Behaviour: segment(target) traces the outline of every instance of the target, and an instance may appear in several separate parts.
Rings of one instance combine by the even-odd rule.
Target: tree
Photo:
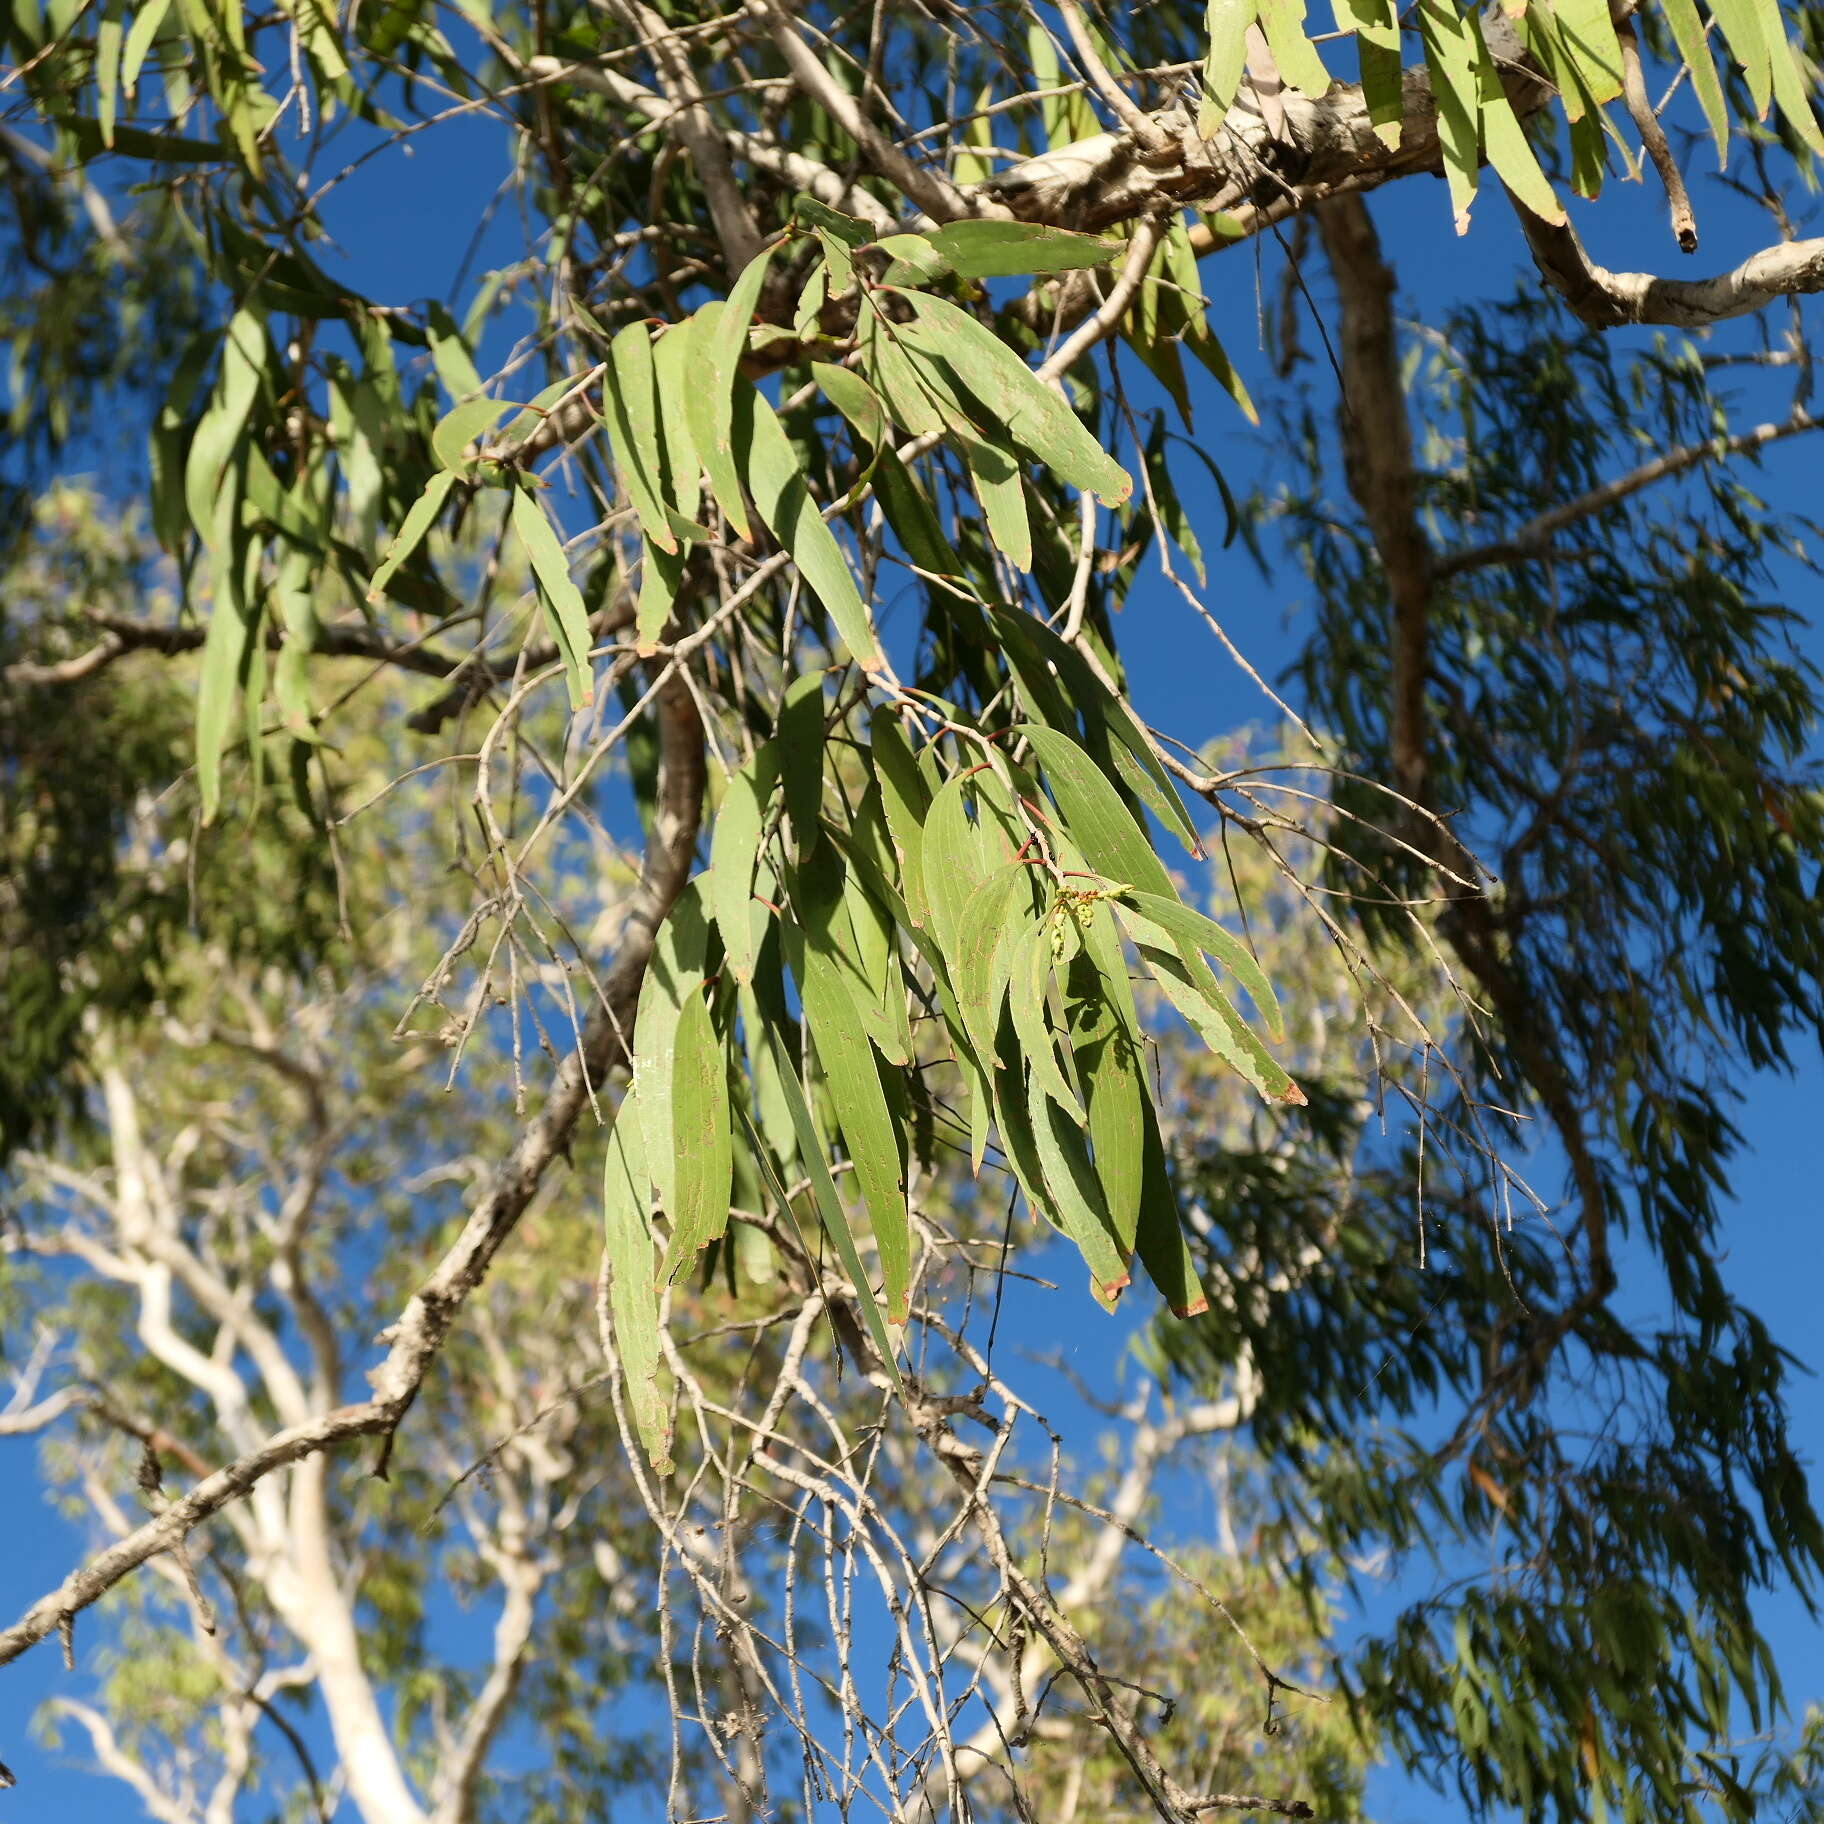
[[[1797,238],[1790,197],[1824,147],[1813,98],[1824,16],[1807,4],[1346,8],[1320,50],[1293,8],[603,6],[570,10],[61,4],[5,20],[17,109],[5,135],[18,522],[3,616],[4,1006],[33,1034],[0,1075],[16,1257],[67,1263],[8,1291],[43,1326],[8,1417],[111,1538],[0,1637],[10,1661],[116,1590],[101,1701],[65,1712],[158,1817],[351,1807],[366,1820],[575,1817],[655,1780],[670,1816],[881,1807],[891,1816],[1351,1811],[1377,1751],[1454,1780],[1470,1808],[1663,1818],[1819,1809],[1818,1730],[1750,1747],[1781,1699],[1755,1600],[1816,1576],[1824,1539],[1785,1427],[1784,1356],[1717,1265],[1734,1075],[1824,1028],[1824,799],[1808,753],[1817,687],[1769,593],[1805,529],[1749,492],[1743,465],[1814,429],[1802,297],[1824,287],[1824,243]],[[1261,563],[1302,555],[1320,608],[1286,733],[1258,761],[1153,730],[1127,683],[1116,614],[1143,577],[1195,606],[1240,533]],[[473,116],[496,123],[524,251],[448,303],[363,296],[320,244],[349,171]],[[1103,1406],[1108,1462],[1072,1464],[994,1346],[1010,1276],[1070,1249],[1106,1307],[1139,1275],[1162,1299],[1139,1392]],[[1611,272],[1566,217],[1638,143],[1689,252],[1697,225],[1683,175],[1701,122],[1780,239],[1712,280]],[[1294,307],[1276,333],[1279,491],[1238,502],[1202,439],[1213,411],[1257,415],[1203,293],[1279,233],[1326,354],[1302,376]],[[1520,292],[1405,328],[1366,193],[1436,172],[1470,249],[1505,192],[1536,269]],[[142,413],[145,524],[54,481],[101,420]],[[1375,1552],[1440,1566],[1382,1637],[1339,1637],[1335,1599]],[[1223,1539],[1129,1549],[1199,1460],[1222,1492]],[[433,1649],[443,1591],[495,1605],[479,1670]],[[1749,431],[1713,388],[1722,368],[1793,396]],[[641,1680],[664,1690],[654,1715],[605,1719]],[[1630,1319],[1616,1295],[1651,1284],[1672,1316]]]

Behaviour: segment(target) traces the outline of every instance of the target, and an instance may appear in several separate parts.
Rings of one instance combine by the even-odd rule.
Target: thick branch
[[[1824,238],[1784,242],[1757,252],[1732,270],[1706,279],[1676,280],[1635,272],[1613,272],[1592,261],[1572,226],[1547,224],[1516,201],[1513,205],[1539,271],[1581,322],[1598,330],[1637,323],[1697,329],[1760,310],[1779,298],[1824,291]]]

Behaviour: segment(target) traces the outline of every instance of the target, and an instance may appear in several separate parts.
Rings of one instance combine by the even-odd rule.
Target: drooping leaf
[[[1202,71],[1197,130],[1205,140],[1214,137],[1235,100],[1246,63],[1246,31],[1258,15],[1255,0],[1209,0],[1206,9],[1206,29],[1209,45]]]
[[[1109,505],[1123,502],[1133,490],[1130,476],[1097,442],[1060,393],[1043,383],[1017,352],[972,314],[941,298],[912,291],[905,294],[916,314],[915,321],[897,328],[903,348],[922,359],[925,379],[945,390],[958,389],[974,404],[976,429],[999,428],[1017,446],[1069,484],[1092,492]]]
[[[1327,93],[1332,80],[1307,32],[1304,0],[1260,0],[1259,9],[1260,22],[1282,79],[1292,88],[1314,99],[1320,99]]]
[[[1719,171],[1726,166],[1730,129],[1729,115],[1705,29],[1694,0],[1659,0],[1692,81],[1693,88],[1717,146]]]
[[[555,529],[534,496],[524,488],[515,488],[512,506],[512,524],[533,569],[547,625],[563,661],[572,709],[586,707],[593,700],[588,614],[580,592],[573,580]]]
[[[715,818],[711,833],[710,893],[729,966],[742,987],[751,984],[757,951],[752,924],[754,873],[768,806],[778,774],[777,747],[771,742],[760,745],[751,760],[732,777]]]
[[[460,472],[468,466],[468,446],[496,423],[512,407],[509,401],[484,398],[470,400],[458,405],[440,419],[433,431],[431,441],[434,455],[443,469]]]
[[[670,1405],[660,1388],[659,1299],[653,1256],[654,1242],[650,1219],[651,1185],[635,1100],[631,1093],[624,1097],[609,1139],[604,1177],[604,1218],[608,1312],[636,1428],[653,1468],[661,1475],[672,1472]]]
[[[1069,834],[1097,875],[1167,897],[1177,896],[1162,863],[1106,775],[1077,743],[1053,730],[1026,723],[1017,730],[1031,744],[1040,761]]]
[[[1475,34],[1482,134],[1487,160],[1506,186],[1532,213],[1548,223],[1561,224],[1566,220],[1565,212],[1541,167],[1499,79],[1495,65],[1479,28]]]
[[[1206,986],[1195,981],[1182,956],[1142,941],[1135,948],[1167,1000],[1215,1053],[1248,1081],[1265,1100],[1302,1105],[1307,1098],[1220,992],[1211,996]]]
[[[1032,540],[1019,461],[1013,451],[993,437],[959,436],[972,482],[993,542],[1019,571],[1030,572],[1033,560]]]
[[[910,1281],[910,1246],[907,1207],[897,1128],[887,1103],[866,1029],[848,984],[828,956],[807,942],[804,957],[803,1001],[811,1038],[824,1074],[825,1084],[873,1226],[880,1260],[888,1322],[906,1322]]]
[[[1174,1314],[1181,1318],[1199,1315],[1209,1307],[1186,1236],[1172,1184],[1157,1120],[1150,1098],[1142,1101],[1142,1189],[1135,1245],[1141,1265]]]
[[[417,547],[436,519],[457,477],[452,471],[446,469],[434,474],[408,512],[398,531],[388,545],[367,589],[367,600],[375,603],[383,598],[394,575]]]
[[[1243,943],[1215,921],[1179,900],[1136,890],[1121,896],[1114,904],[1124,916],[1131,905],[1148,923],[1169,935],[1171,943],[1209,954],[1224,965],[1248,994],[1274,1039],[1284,1039],[1284,1024],[1273,989],[1262,967]]]
[[[675,1168],[675,1204],[668,1210],[672,1231],[663,1269],[665,1278],[673,1282],[692,1265],[696,1253],[723,1234],[727,1226],[732,1170],[731,1119],[725,1045],[715,1030],[705,995],[695,990],[685,996],[675,1028],[671,1104],[672,1133],[677,1152]]]
[[[658,387],[654,353],[647,325],[641,321],[627,325],[615,336],[603,380],[604,419],[616,465],[643,533],[651,542],[666,553],[676,552],[679,543],[667,515],[658,415]]]
[[[1473,18],[1459,10],[1452,0],[1419,0],[1418,17],[1437,110],[1439,139],[1458,234],[1467,233],[1470,208],[1477,192],[1481,139],[1477,51],[1479,40]]]
[[[1021,933],[1009,959],[1009,1002],[1021,1057],[1027,1068],[1032,1095],[1049,1097],[1077,1127],[1086,1126],[1088,1117],[1075,1089],[1059,1065],[1055,1043],[1068,1041],[1068,1035],[1055,1032],[1047,1018],[1054,940],[1061,930],[1055,913],[1043,921],[1030,925]]]
[[[784,547],[827,612],[849,657],[865,671],[879,670],[884,661],[869,616],[843,552],[817,508],[788,439],[770,403],[749,382],[737,380],[734,407],[735,455],[763,522]]]
[[[1065,1007],[1072,1049],[1086,1096],[1090,1145],[1117,1244],[1126,1257],[1134,1250],[1143,1194],[1145,1083],[1139,1034],[1123,1014],[1123,996],[1105,976],[1098,960],[1098,948],[1087,948],[1071,962],[1066,983]]]
[[[846,1273],[855,1288],[862,1315],[888,1377],[897,1390],[901,1385],[894,1346],[829,1170],[799,1075],[774,1033],[770,1036],[778,1078],[797,1134],[801,1158],[815,1192],[826,1231],[830,1234]]]

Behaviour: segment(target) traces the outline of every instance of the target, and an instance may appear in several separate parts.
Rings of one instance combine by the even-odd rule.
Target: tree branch
[[[56,1631],[148,1559],[181,1543],[201,1522],[246,1494],[275,1471],[361,1437],[392,1438],[464,1300],[482,1281],[495,1254],[514,1229],[552,1162],[565,1148],[595,1085],[626,1053],[637,995],[659,926],[687,880],[695,848],[706,782],[702,726],[690,692],[674,669],[657,692],[660,775],[642,872],[614,959],[578,1045],[558,1067],[546,1103],[497,1170],[485,1196],[385,1335],[389,1354],[370,1377],[374,1397],[278,1431],[171,1502],[163,1512],[74,1571],[0,1635],[0,1666],[9,1663]]]
[[[1613,272],[1591,260],[1573,226],[1546,223],[1517,200],[1511,200],[1538,270],[1581,322],[1598,330],[1639,323],[1697,329],[1760,310],[1779,298],[1824,291],[1824,237],[1784,242],[1762,250],[1727,272],[1705,279],[1679,281],[1636,272]]]

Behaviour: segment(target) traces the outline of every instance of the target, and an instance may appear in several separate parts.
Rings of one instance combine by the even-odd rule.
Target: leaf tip
[[[1282,1104],[1294,1106],[1308,1106],[1308,1099],[1297,1083],[1288,1080],[1287,1086],[1278,1099]]]
[[[1172,1306],[1173,1315],[1183,1320],[1204,1314],[1209,1308],[1209,1300],[1203,1296],[1188,1304]]]

